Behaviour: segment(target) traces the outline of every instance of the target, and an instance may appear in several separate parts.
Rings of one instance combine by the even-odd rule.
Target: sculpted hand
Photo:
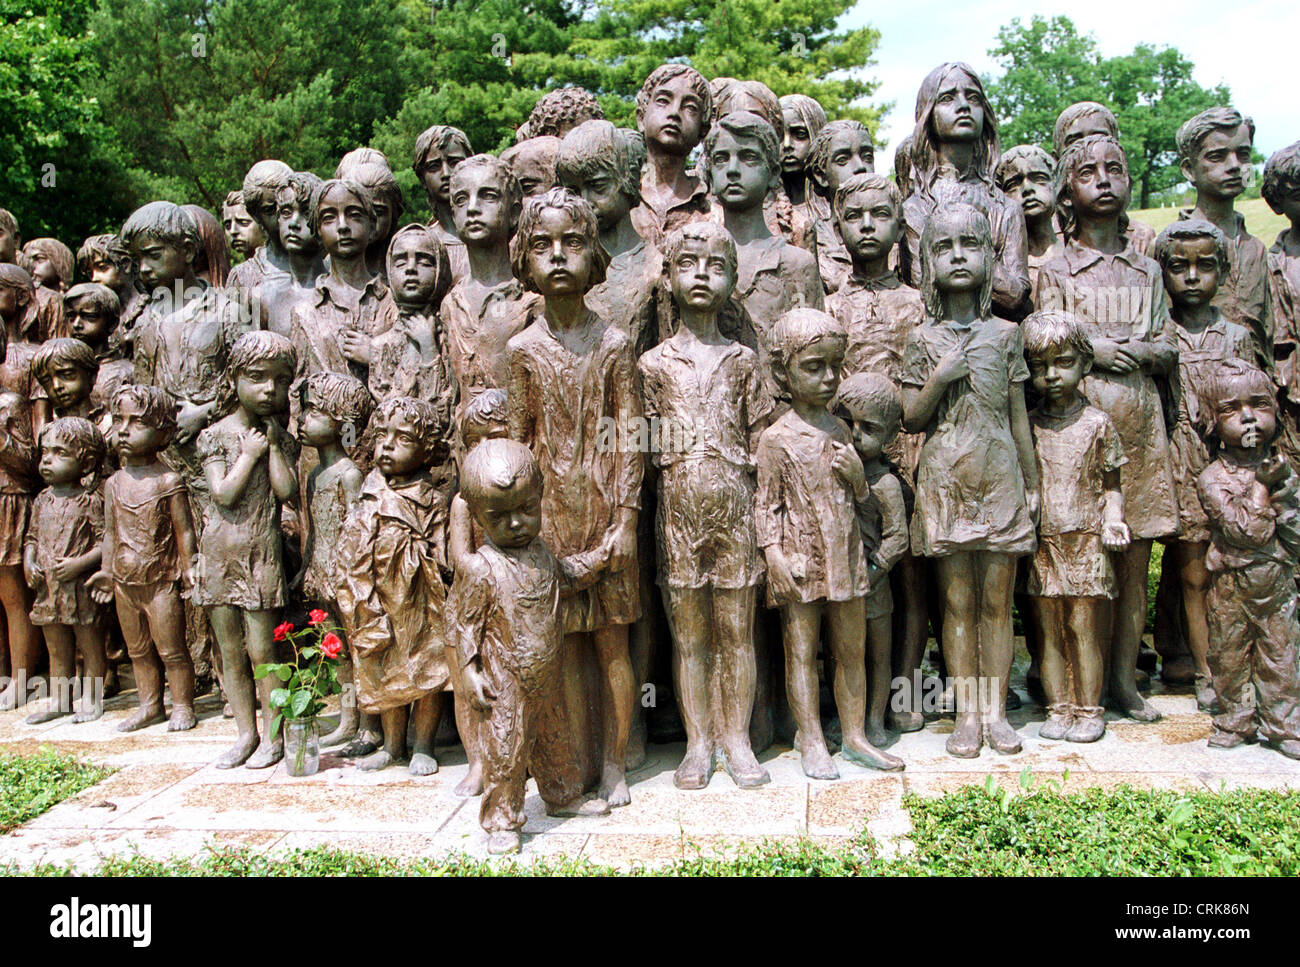
[[[1094,341],[1094,364],[1100,369],[1124,374],[1136,371],[1139,367],[1139,363],[1136,357],[1128,349],[1112,340],[1098,339]]]
[[[773,592],[774,597],[785,600],[798,599],[799,589],[790,571],[785,556],[779,548],[773,546],[766,549],[767,573],[767,580]]]
[[[269,449],[269,441],[265,433],[256,429],[248,429],[241,437],[241,454],[257,461],[266,455]]]
[[[1131,542],[1131,534],[1123,520],[1107,520],[1103,523],[1102,536],[1102,543],[1107,551],[1124,551]]]
[[[964,346],[956,346],[945,354],[936,365],[933,376],[943,384],[947,384],[969,375],[969,367]]]
[[[28,587],[34,591],[39,589],[44,584],[44,571],[33,561],[29,562],[24,562],[24,576]]]
[[[356,330],[346,330],[342,336],[342,346],[344,354],[349,360],[360,365],[369,365],[371,361],[371,355],[372,351],[371,342],[368,336]]]
[[[99,604],[110,604],[113,600],[113,582],[110,576],[104,571],[98,571],[89,578],[87,582],[92,599]]]
[[[74,564],[76,559],[70,558],[63,558],[51,569],[51,573],[56,580],[60,582],[66,582],[76,578],[78,571]]]
[[[869,488],[860,459],[851,447],[843,444],[836,443],[834,455],[831,462],[832,468],[836,475],[862,499],[868,494]]]
[[[617,524],[608,531],[602,544],[608,564],[608,569],[613,572],[621,571],[635,563],[636,544],[634,528],[621,524]]]
[[[1041,499],[1039,491],[1036,488],[1027,492],[1026,497],[1026,505],[1028,513],[1032,521],[1037,525],[1039,519],[1041,504]]]
[[[177,424],[178,428],[175,438],[176,442],[181,445],[187,444],[206,426],[208,414],[206,407],[187,402],[180,405],[177,417]]]
[[[1271,490],[1286,480],[1291,474],[1291,470],[1285,456],[1279,453],[1268,455],[1262,462],[1256,470],[1256,479]]]
[[[469,687],[471,703],[480,710],[486,712],[491,710],[492,704],[496,697],[489,684],[478,669],[471,665],[467,665],[463,674],[466,683]]]

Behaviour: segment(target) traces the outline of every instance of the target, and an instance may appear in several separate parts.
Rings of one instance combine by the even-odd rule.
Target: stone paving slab
[[[722,772],[703,791],[685,792],[672,786],[672,773],[683,751],[680,745],[652,746],[648,764],[630,776],[632,803],[609,816],[558,819],[546,816],[532,782],[528,788],[523,858],[572,856],[624,868],[699,856],[726,857],[749,843],[811,840],[830,847],[848,842],[865,826],[885,854],[909,850],[910,821],[901,801],[906,792],[934,797],[993,777],[999,788],[1018,789],[1022,770],[1029,768],[1037,782],[1056,779],[1066,791],[1121,786],[1189,791],[1243,788],[1300,789],[1300,764],[1258,746],[1211,752],[1204,743],[1211,726],[1190,695],[1162,694],[1151,699],[1166,717],[1153,725],[1111,720],[1104,740],[1087,746],[1039,739],[1043,711],[1032,704],[1011,716],[1025,747],[1019,755],[1003,756],[986,749],[978,759],[954,759],[943,751],[952,720],[936,719],[921,732],[899,737],[890,749],[908,763],[905,773],[879,773],[835,758],[842,777],[835,782],[808,781],[789,747],[774,747],[760,757],[773,777],[770,786],[742,791]],[[213,697],[201,702],[199,728],[177,735],[160,724],[127,736],[115,730],[132,706],[130,695],[112,701],[104,718],[96,723],[25,725],[22,712],[0,713],[0,749],[29,753],[47,744],[119,770],[104,781],[0,839],[0,862],[72,864],[91,871],[107,856],[194,857],[210,846],[242,844],[276,853],[321,846],[402,857],[486,856],[486,836],[478,825],[479,800],[458,798],[452,791],[467,769],[460,749],[439,749],[440,771],[432,777],[412,777],[400,766],[369,774],[327,752],[317,776],[290,778],[282,764],[270,770],[216,770],[211,764],[233,739],[236,731]]]

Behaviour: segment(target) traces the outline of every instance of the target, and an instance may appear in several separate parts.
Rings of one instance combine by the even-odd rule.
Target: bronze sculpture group
[[[1151,546],[1164,542],[1165,678],[1194,685],[1199,706],[1215,713],[1212,748],[1257,741],[1300,759],[1296,562],[1300,552],[1297,302],[1300,297],[1300,145],[1277,152],[1264,169],[1263,197],[1292,223],[1267,250],[1232,207],[1249,167],[1254,124],[1229,107],[1206,111],[1185,123],[1177,141],[1197,204],[1158,236],[1128,219],[1129,171],[1113,114],[1089,101],[1062,111],[1051,152],[1027,144],[1004,152],[978,74],[957,62],[926,76],[893,180],[875,173],[875,148],[863,124],[827,118],[815,100],[669,63],[653,71],[637,97],[637,130],[614,127],[586,91],[546,95],[503,155],[476,154],[460,130],[435,124],[416,139],[413,167],[433,208],[430,224],[408,224],[388,159],[369,148],[348,153],[331,180],[259,160],[216,217],[159,200],[73,252],[52,238],[22,242],[12,216],[0,209],[0,598],[4,614],[0,709],[25,705],[30,674],[83,683],[42,703],[27,721],[96,719],[123,645],[132,665],[139,707],[119,728],[195,728],[194,700],[216,674],[239,733],[216,767],[268,768],[283,756],[268,691],[251,667],[276,660],[276,626],[291,609],[326,608],[343,629],[350,696],[327,743],[371,770],[404,760],[416,775],[435,773],[434,736],[450,710],[471,768],[457,792],[479,796],[492,851],[519,849],[525,777],[535,776],[548,813],[598,815],[629,802],[627,774],[645,758],[646,692],[670,677],[687,744],[674,783],[700,790],[720,765],[742,789],[770,781],[757,756],[781,733],[811,778],[836,779],[835,742],[846,760],[887,771],[906,765],[884,747],[925,724],[911,687],[933,625],[956,716],[948,753],[1019,753],[1023,741],[1007,719],[1017,608],[1047,712],[1039,738],[1090,743],[1103,737],[1106,707],[1143,723],[1160,717],[1138,690]],[[820,700],[823,660],[833,709]]]

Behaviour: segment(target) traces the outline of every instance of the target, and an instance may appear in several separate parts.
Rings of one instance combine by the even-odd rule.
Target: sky
[[[1300,138],[1300,84],[1295,83],[1296,45],[1300,38],[1300,2],[1289,0],[1183,0],[1168,4],[1137,0],[1091,0],[1083,4],[1046,0],[1034,6],[1005,0],[876,0],[860,3],[841,20],[842,27],[874,26],[882,34],[873,65],[865,73],[881,83],[871,102],[895,101],[894,109],[886,116],[880,133],[887,157],[912,128],[917,87],[930,69],[946,61],[967,61],[980,73],[996,76],[1001,70],[987,52],[994,45],[997,29],[1018,16],[1027,24],[1033,15],[1069,17],[1081,34],[1093,34],[1104,57],[1127,54],[1139,43],[1176,47],[1194,63],[1196,81],[1206,87],[1227,83],[1236,108],[1253,117],[1257,125],[1256,148],[1266,155]]]

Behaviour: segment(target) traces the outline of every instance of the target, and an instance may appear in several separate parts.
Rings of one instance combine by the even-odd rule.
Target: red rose
[[[320,649],[325,656],[330,659],[337,659],[342,649],[342,641],[336,634],[331,632],[325,635],[321,642]]]
[[[309,614],[309,625],[315,625],[328,620],[329,616],[328,613],[321,609],[313,609]]]
[[[276,627],[273,632],[273,641],[280,642],[284,641],[287,635],[294,630],[294,625],[289,622],[285,622]]]

